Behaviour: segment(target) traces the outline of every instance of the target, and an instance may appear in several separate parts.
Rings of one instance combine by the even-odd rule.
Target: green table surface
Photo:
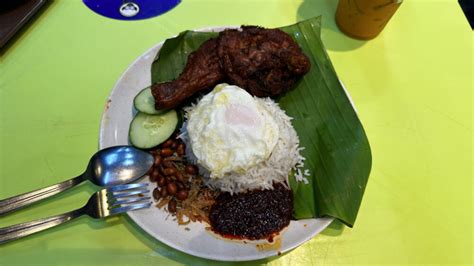
[[[456,1],[428,0],[405,1],[379,37],[367,42],[351,39],[340,33],[333,21],[337,0],[185,0],[173,10],[156,18],[134,22],[126,22],[107,19],[92,12],[79,1],[57,0],[52,3],[1,52],[0,89],[0,198],[4,198],[62,181],[81,173],[91,156],[98,148],[99,123],[108,94],[120,75],[134,59],[158,42],[183,30],[218,25],[256,24],[271,27],[287,25],[319,14],[323,15],[322,38],[338,74],[354,101],[370,142],[373,155],[373,168],[358,217],[353,230],[334,223],[319,235],[289,253],[254,263],[278,265],[391,264],[472,264],[472,145],[473,33]],[[117,217],[104,221],[83,217],[63,226],[0,247],[0,265],[31,264],[56,265],[80,264],[149,265],[209,264],[219,263],[194,257],[170,248],[148,236],[127,217]],[[66,193],[27,209],[0,218],[0,226],[4,226],[69,211],[82,205],[96,188],[88,182]]]

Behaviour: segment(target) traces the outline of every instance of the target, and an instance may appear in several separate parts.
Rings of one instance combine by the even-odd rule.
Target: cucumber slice
[[[160,144],[168,139],[172,134],[175,130],[178,123],[178,118],[176,110],[171,110],[162,114],[151,115],[139,112],[132,121],[130,125],[129,135],[130,141],[132,145],[138,148],[146,149],[154,147]]]
[[[160,114],[165,112],[168,110],[156,110],[155,107],[155,101],[153,96],[151,92],[151,88],[145,88],[137,94],[134,99],[134,107],[140,112],[147,114]]]

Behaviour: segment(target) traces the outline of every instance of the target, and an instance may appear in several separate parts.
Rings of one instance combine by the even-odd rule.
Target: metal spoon
[[[106,187],[133,182],[147,173],[153,164],[154,160],[152,155],[130,146],[116,146],[101,150],[92,156],[86,170],[81,175],[66,181],[44,188],[2,200],[0,200],[0,215],[17,210],[33,203],[67,190],[87,180],[101,187]]]

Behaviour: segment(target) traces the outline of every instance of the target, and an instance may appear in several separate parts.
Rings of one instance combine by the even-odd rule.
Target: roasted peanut
[[[173,153],[174,153],[172,149],[168,148],[165,148],[161,150],[160,153],[161,156],[166,157],[173,155]]]
[[[163,199],[164,198],[168,195],[167,190],[166,188],[162,188],[160,191],[160,195]]]
[[[171,147],[174,142],[174,140],[172,139],[168,139],[168,140],[161,144],[162,149],[163,148],[166,148]]]
[[[154,166],[157,167],[162,163],[163,159],[161,156],[157,155],[156,155],[154,159]]]
[[[179,190],[176,195],[176,198],[180,200],[184,200],[187,199],[188,195],[188,191],[186,190]]]
[[[153,182],[157,182],[159,177],[160,177],[159,171],[158,169],[154,169],[152,173],[150,175],[150,181]]]
[[[157,200],[159,200],[161,196],[160,192],[158,187],[157,187],[153,190],[153,194],[152,192],[154,198]]]
[[[181,182],[187,181],[185,179],[185,178],[181,172],[177,171],[175,175],[177,180]]]
[[[175,168],[167,168],[163,169],[163,174],[167,176],[175,175],[177,171],[176,170]]]
[[[168,183],[166,187],[167,191],[168,189],[168,194],[171,195],[175,195],[178,189],[176,184],[174,183]]]
[[[161,176],[159,176],[157,180],[157,182],[158,186],[163,187],[167,184],[167,181],[165,177]]]

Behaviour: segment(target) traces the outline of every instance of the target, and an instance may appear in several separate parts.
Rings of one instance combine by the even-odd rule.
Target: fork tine
[[[142,188],[146,187],[150,184],[148,183],[135,183],[131,184],[119,185],[107,188],[108,193],[109,192],[113,192],[127,190],[129,189]]]
[[[113,199],[108,202],[112,205],[112,207],[125,204],[137,203],[143,201],[150,201],[151,199],[151,197],[129,197],[131,198],[117,199]]]
[[[135,204],[127,206],[116,208],[110,210],[110,214],[113,215],[121,213],[139,209],[148,208],[151,206],[152,202],[148,202],[148,203],[139,204]]]
[[[111,194],[111,198],[116,198],[127,197],[140,194],[146,194],[150,192],[149,190],[145,189],[142,189],[138,190],[133,190],[122,192],[123,191],[112,192]]]

